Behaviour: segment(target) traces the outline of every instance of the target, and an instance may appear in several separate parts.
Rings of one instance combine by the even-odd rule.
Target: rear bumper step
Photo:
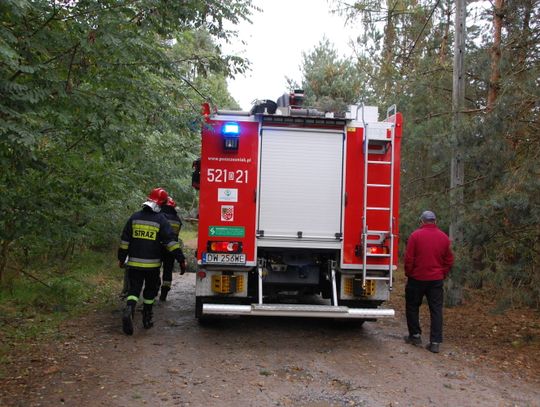
[[[391,318],[395,316],[395,311],[391,309],[359,308],[351,308],[343,306],[315,305],[277,304],[260,304],[242,305],[220,304],[203,304],[202,315],[241,315],[264,316],[314,317],[319,318]]]

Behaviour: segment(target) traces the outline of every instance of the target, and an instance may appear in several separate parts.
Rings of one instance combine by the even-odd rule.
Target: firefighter
[[[193,160],[192,167],[193,171],[192,176],[192,187],[197,190],[201,189],[200,188],[200,181],[201,163],[201,159],[199,158],[194,161]]]
[[[153,326],[153,319],[152,307],[159,290],[162,247],[163,245],[181,264],[185,259],[179,244],[171,227],[165,216],[160,213],[162,205],[167,202],[168,194],[163,188],[155,188],[150,193],[141,210],[133,214],[127,222],[123,230],[118,255],[119,267],[127,267],[129,283],[129,288],[126,307],[122,315],[122,323],[124,334],[133,335],[133,321],[135,309],[142,289],[143,299],[143,325],[146,330]]]
[[[167,250],[163,250],[163,272],[162,276],[160,300],[164,302],[166,301],[168,293],[171,290],[173,266],[174,267],[175,256]],[[170,196],[166,203],[162,208],[162,212],[167,219],[175,235],[175,239],[179,242],[179,233],[182,226],[182,222],[177,213],[176,209],[176,203]],[[186,263],[184,261],[180,263],[181,275],[185,274],[186,268]]]

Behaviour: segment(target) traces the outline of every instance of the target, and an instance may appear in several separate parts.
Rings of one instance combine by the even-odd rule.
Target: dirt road
[[[34,351],[20,357],[20,364],[13,367],[14,377],[6,378],[1,386],[0,405],[8,406],[316,406],[540,406],[540,388],[534,378],[516,377],[495,366],[470,364],[475,356],[461,351],[458,343],[445,343],[441,354],[436,355],[403,343],[402,336],[405,331],[403,314],[394,319],[368,323],[361,327],[318,319],[229,318],[209,327],[200,327],[194,317],[194,275],[175,276],[170,301],[156,308],[156,326],[148,331],[142,329],[140,312],[136,317],[136,332],[132,338],[121,333],[120,315],[121,301],[112,312],[99,311],[63,325],[59,342],[39,346],[39,358]]]

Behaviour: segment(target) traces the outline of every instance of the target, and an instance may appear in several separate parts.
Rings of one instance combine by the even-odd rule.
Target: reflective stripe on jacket
[[[166,217],[173,230],[173,231],[175,233],[177,240],[182,226],[182,222],[177,213],[175,209],[169,206],[164,206],[161,213]]]
[[[122,232],[121,241],[118,251],[118,260],[123,264],[128,256],[126,266],[141,269],[159,268],[161,265],[161,259],[162,247],[164,247],[170,252],[179,251],[178,256],[183,256],[176,236],[166,217],[162,214],[153,212],[150,208],[143,207],[143,209],[133,214],[127,222]]]

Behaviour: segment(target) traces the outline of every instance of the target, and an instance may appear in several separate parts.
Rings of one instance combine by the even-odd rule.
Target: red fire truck
[[[398,259],[400,148],[403,119],[394,106],[388,109],[383,120],[379,121],[377,107],[352,105],[341,115],[304,108],[293,103],[302,97],[297,92],[290,95],[291,104],[262,101],[250,112],[217,110],[212,112],[205,104],[205,121],[202,131],[202,147],[200,165],[200,192],[196,287],[196,317],[200,319],[217,315],[249,315],[354,318],[365,320],[394,316],[394,310],[379,307],[389,296]]]

